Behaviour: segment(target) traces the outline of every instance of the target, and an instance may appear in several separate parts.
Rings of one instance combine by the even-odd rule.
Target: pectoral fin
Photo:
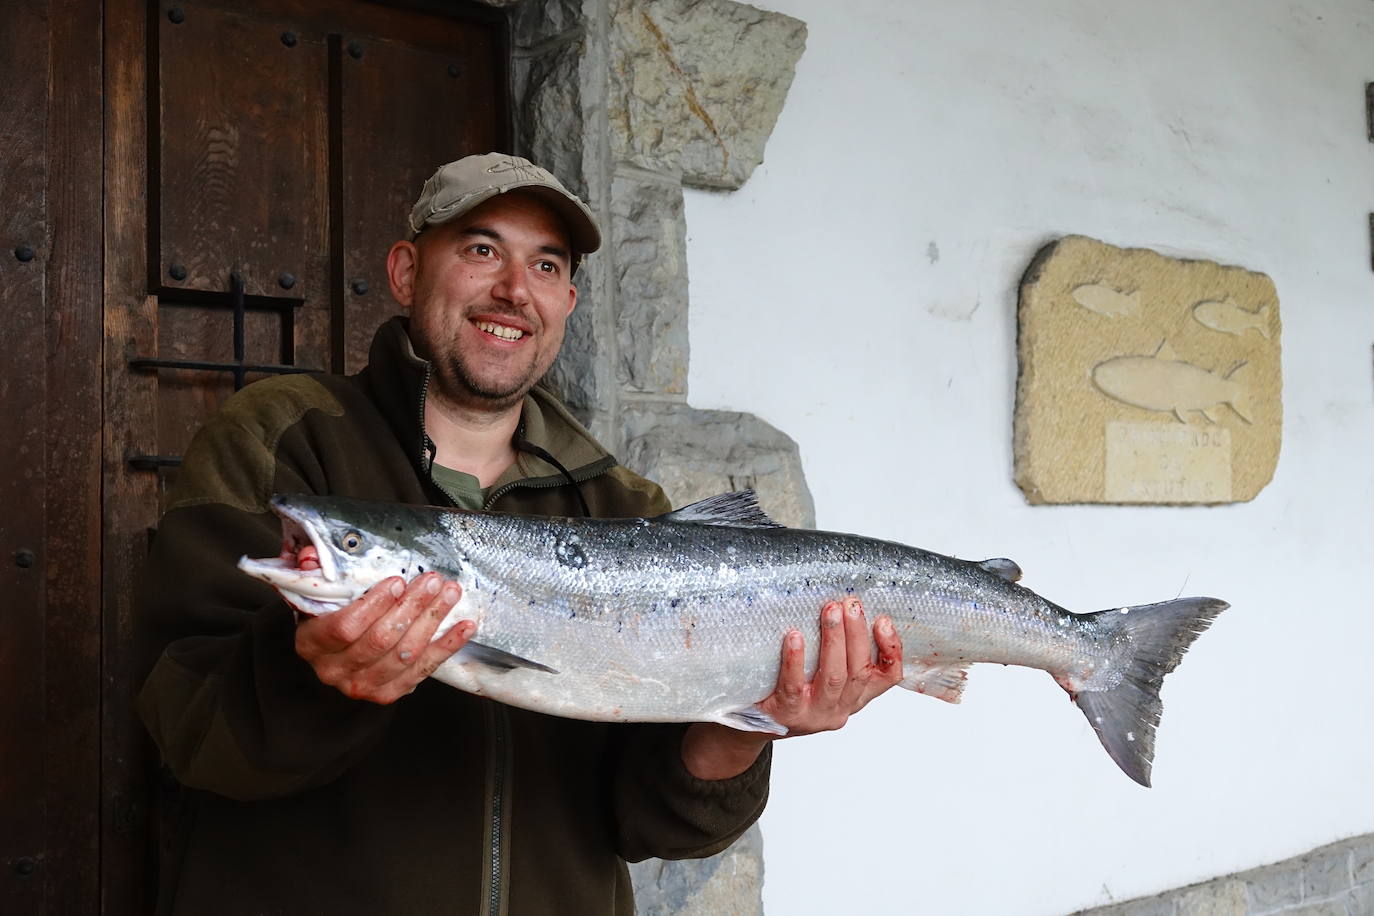
[[[769,715],[756,706],[752,706],[729,711],[720,716],[716,721],[729,727],[744,731],[763,732],[778,735],[786,735],[788,731],[787,727],[781,725]]]
[[[516,668],[527,668],[557,675],[558,671],[542,664],[487,645],[469,641],[453,657],[462,662],[472,662],[484,664],[507,672]]]

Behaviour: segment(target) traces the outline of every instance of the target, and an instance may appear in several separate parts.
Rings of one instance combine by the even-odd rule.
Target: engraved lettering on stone
[[[1181,427],[1175,423],[1112,421],[1106,425],[1105,497],[1108,501],[1126,503],[1167,503],[1226,502],[1232,500],[1232,432],[1224,427]]]
[[[1243,336],[1247,330],[1255,330],[1266,340],[1271,339],[1270,318],[1272,303],[1265,305],[1256,311],[1251,311],[1236,303],[1229,296],[1224,300],[1210,300],[1197,303],[1192,310],[1192,314],[1198,323],[1210,329],[1235,336]]]
[[[1109,286],[1101,284],[1084,284],[1073,289],[1071,295],[1078,304],[1100,315],[1107,317],[1116,317],[1138,313],[1140,304],[1140,291],[1136,290],[1129,294]]]
[[[1187,423],[1184,413],[1196,411],[1211,423],[1218,422],[1210,412],[1220,405],[1226,405],[1247,424],[1251,423],[1246,387],[1231,377],[1245,364],[1241,362],[1224,374],[1208,370],[1180,359],[1166,340],[1152,356],[1118,356],[1099,363],[1093,368],[1092,379],[1102,393],[1120,402],[1145,409],[1172,413],[1180,423]]]

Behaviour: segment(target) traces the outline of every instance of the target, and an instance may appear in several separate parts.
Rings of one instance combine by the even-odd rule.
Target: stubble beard
[[[437,373],[444,396],[457,405],[486,412],[500,412],[518,404],[543,375],[538,366],[532,364],[524,375],[516,381],[498,385],[481,381],[465,364],[461,357],[453,356],[444,360]]]

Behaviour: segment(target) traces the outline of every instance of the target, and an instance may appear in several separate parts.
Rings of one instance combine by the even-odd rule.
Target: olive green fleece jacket
[[[172,778],[163,780],[158,914],[220,914],[631,914],[633,903],[625,859],[703,857],[725,848],[757,818],[766,802],[770,754],[732,780],[702,781],[687,773],[679,753],[684,726],[581,722],[514,709],[431,680],[391,707],[352,700],[320,682],[294,650],[294,614],[272,589],[236,570],[238,557],[276,555],[281,527],[266,505],[275,492],[309,492],[447,506],[448,498],[429,480],[422,408],[431,368],[411,348],[403,319],[395,319],[378,330],[367,369],[355,376],[286,376],[256,383],[233,397],[190,445],[146,568],[135,611],[151,668],[137,705]],[[670,508],[660,488],[620,467],[553,397],[537,389],[523,404],[522,435],[557,458],[571,473],[591,514],[601,517],[653,516]],[[569,480],[544,460],[522,453],[488,498],[492,510],[544,515],[580,515],[582,505]]]

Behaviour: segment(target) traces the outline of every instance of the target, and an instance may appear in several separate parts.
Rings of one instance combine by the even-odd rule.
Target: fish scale
[[[1009,560],[966,561],[889,541],[778,526],[759,509],[751,492],[717,496],[655,519],[545,519],[311,496],[278,496],[272,501],[289,539],[314,544],[321,558],[319,571],[293,568],[284,560],[241,560],[242,569],[276,586],[289,603],[310,614],[335,610],[392,574],[412,578],[422,566],[461,583],[462,595],[438,633],[464,618],[479,624],[470,642],[435,671],[434,678],[508,704],[562,716],[605,721],[716,722],[740,729],[785,733],[758,705],[775,687],[784,634],[797,628],[806,638],[805,667],[809,677],[818,662],[820,607],[852,593],[862,598],[869,620],[888,615],[903,643],[903,687],[952,702],[960,698],[968,665],[984,661],[1045,669],[1076,700],[1109,753],[1130,777],[1148,786],[1161,681],[1226,603],[1210,598],[1191,598],[1084,614],[1069,612],[1017,583],[1021,571]]]

